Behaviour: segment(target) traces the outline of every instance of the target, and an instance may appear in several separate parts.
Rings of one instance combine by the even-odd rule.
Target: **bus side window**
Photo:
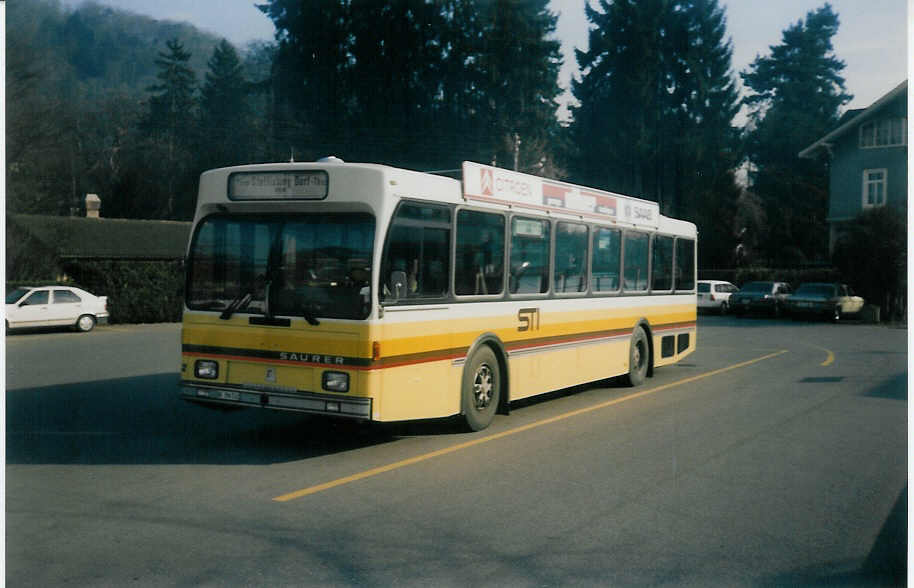
[[[509,270],[509,284],[510,292],[516,294],[539,294],[548,292],[549,286],[550,232],[550,222],[543,220],[514,217],[511,223],[511,248]]]
[[[646,292],[648,288],[648,277],[650,242],[649,234],[634,232],[626,232],[624,236],[623,259],[623,266],[624,278],[623,287],[625,291],[634,292]]]
[[[652,273],[652,283],[651,288],[655,291],[670,291],[673,287],[673,238],[665,236],[655,236],[653,241],[651,273]]]
[[[381,302],[392,303],[412,299],[444,298],[448,292],[450,237],[450,210],[446,207],[407,202],[403,202],[399,206],[392,222],[383,258],[381,273]]]
[[[457,214],[456,254],[455,259],[455,294],[460,295],[496,295],[503,293],[505,238],[505,220],[503,215],[461,209]]]
[[[615,292],[619,290],[620,280],[621,230],[599,228],[594,231],[593,243],[592,278],[594,292]]]
[[[692,290],[695,286],[695,273],[694,269],[695,255],[695,242],[690,239],[676,238],[676,245],[675,268],[676,274],[674,286],[676,290]],[[734,288],[730,291],[735,291],[738,289]]]
[[[556,293],[585,292],[587,288],[587,251],[588,231],[586,226],[574,223],[558,222],[556,226],[556,252],[554,274],[554,289]]]

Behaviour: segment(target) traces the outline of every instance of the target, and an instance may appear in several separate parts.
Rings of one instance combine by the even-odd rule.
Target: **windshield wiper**
[[[310,325],[315,326],[319,325],[320,321],[308,310],[303,306],[300,309],[301,314]]]
[[[231,302],[220,315],[220,319],[225,320],[229,319],[234,313],[246,307],[250,302],[253,297],[253,290],[249,290],[242,293]]]

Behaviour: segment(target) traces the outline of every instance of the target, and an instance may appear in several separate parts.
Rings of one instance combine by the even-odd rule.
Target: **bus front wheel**
[[[638,325],[633,332],[630,344],[629,371],[625,378],[628,385],[634,387],[643,383],[647,374],[650,356],[650,352],[648,340],[643,328]]]
[[[475,352],[467,363],[462,384],[462,412],[467,425],[471,431],[480,431],[489,426],[493,420],[500,401],[501,381],[499,363],[494,353],[490,347],[484,345]]]

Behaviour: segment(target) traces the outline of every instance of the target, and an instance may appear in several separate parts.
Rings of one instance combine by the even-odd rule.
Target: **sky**
[[[828,0],[841,19],[839,30],[833,40],[835,55],[847,64],[843,72],[847,91],[855,97],[845,108],[865,108],[906,79],[908,74],[909,2],[914,6],[914,0]],[[155,18],[190,22],[201,29],[223,37],[241,48],[252,40],[272,40],[274,31],[272,23],[255,5],[252,0],[97,0],[98,2]],[[746,70],[755,57],[769,55],[771,46],[780,44],[783,30],[805,18],[806,14],[822,6],[826,0],[719,0],[727,15],[727,27],[733,50],[732,65],[734,73]],[[559,82],[566,92],[562,98],[563,104],[571,100],[570,81],[577,69],[574,48],[586,49],[588,25],[583,9],[585,0],[551,0],[550,9],[559,15],[556,36],[561,42],[564,59]],[[64,0],[64,5],[75,6],[83,0]],[[559,116],[568,116],[563,108]]]

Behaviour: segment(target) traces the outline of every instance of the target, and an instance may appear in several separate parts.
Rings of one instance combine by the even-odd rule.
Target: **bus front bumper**
[[[181,394],[185,400],[205,404],[253,407],[339,416],[361,419],[370,419],[372,412],[372,399],[361,397],[346,397],[298,391],[257,390],[242,387],[216,386],[195,382],[181,382]]]

